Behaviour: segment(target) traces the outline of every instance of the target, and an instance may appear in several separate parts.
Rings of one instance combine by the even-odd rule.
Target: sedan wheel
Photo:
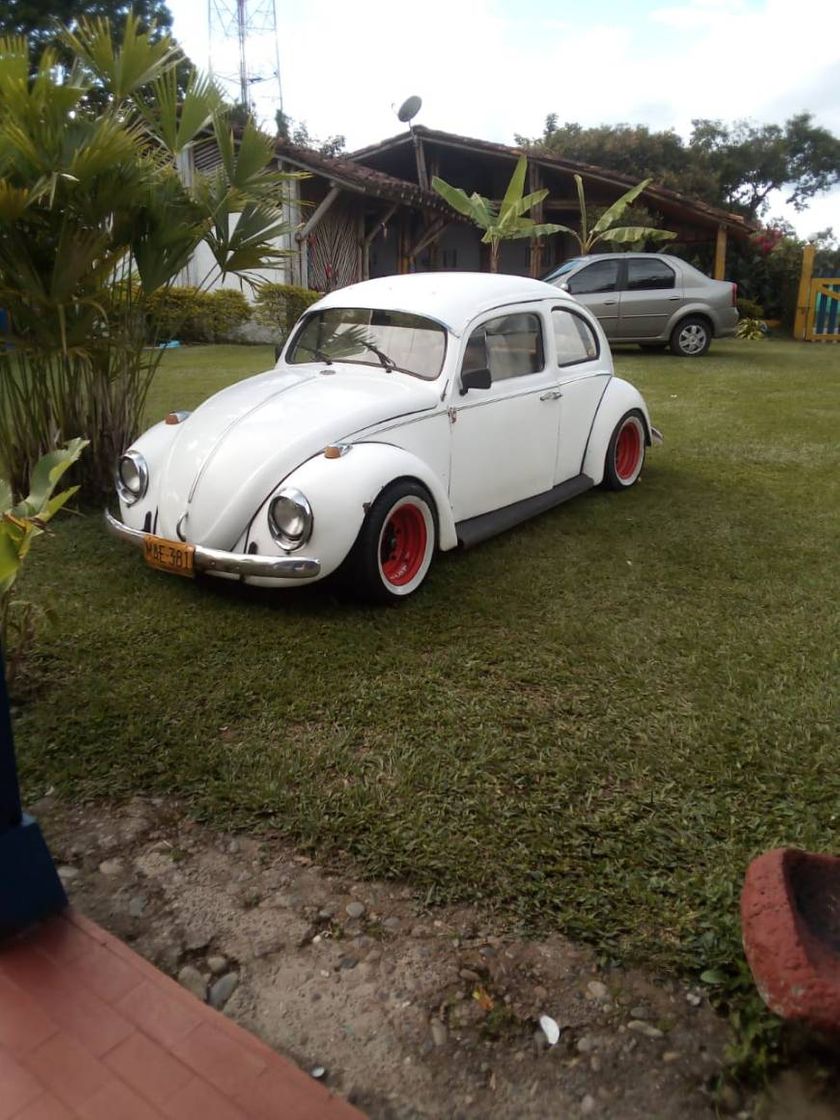
[[[607,488],[615,490],[627,489],[637,481],[643,468],[645,457],[646,433],[643,419],[639,412],[633,411],[628,413],[620,420],[613,433],[608,447],[605,465],[604,483]]]
[[[711,330],[706,320],[698,317],[688,317],[677,325],[671,335],[670,344],[672,352],[677,356],[692,357],[701,356],[708,351],[711,340]]]
[[[406,480],[387,487],[371,507],[349,560],[350,575],[355,588],[366,598],[377,602],[394,602],[406,598],[421,586],[432,562],[436,543],[436,529],[431,499],[423,486]]]

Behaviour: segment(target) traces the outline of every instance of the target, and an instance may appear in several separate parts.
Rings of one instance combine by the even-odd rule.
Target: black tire
[[[698,357],[703,355],[708,351],[712,338],[712,328],[708,320],[700,316],[689,316],[678,323],[672,332],[670,339],[670,347],[675,356],[686,357]]]
[[[625,490],[636,483],[644,465],[647,434],[643,414],[637,410],[631,410],[623,416],[614,429],[607,450],[603,484],[608,490]]]
[[[426,577],[435,552],[437,535],[434,505],[429,493],[420,483],[410,480],[402,480],[391,484],[383,490],[371,506],[347,562],[346,579],[353,592],[368,601],[395,604],[405,599],[419,589]]]

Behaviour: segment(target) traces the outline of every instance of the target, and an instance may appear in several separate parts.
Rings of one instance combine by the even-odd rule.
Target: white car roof
[[[535,280],[512,275],[462,272],[425,272],[384,277],[351,285],[329,293],[312,306],[309,310],[345,307],[358,307],[404,311],[428,317],[443,324],[456,334],[460,334],[477,315],[507,304],[549,299],[559,302],[575,302],[571,297],[554,286]]]

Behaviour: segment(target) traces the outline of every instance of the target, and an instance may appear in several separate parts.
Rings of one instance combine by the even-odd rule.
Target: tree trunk
[[[491,250],[490,255],[490,273],[497,273],[498,269],[500,242],[496,241],[492,241],[490,246]]]

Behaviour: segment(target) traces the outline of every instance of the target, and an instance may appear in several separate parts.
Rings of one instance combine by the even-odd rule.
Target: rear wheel
[[[638,480],[644,464],[646,440],[645,424],[640,412],[634,410],[624,415],[615,428],[609,443],[605,463],[604,484],[608,489],[621,490],[629,488]]]
[[[432,561],[436,543],[436,530],[432,500],[423,486],[410,480],[395,483],[383,490],[369,510],[348,562],[348,573],[354,590],[370,601],[395,603],[411,595],[422,585]]]
[[[711,342],[712,334],[709,322],[701,317],[687,317],[676,325],[671,335],[670,346],[672,351],[676,356],[691,357],[698,357],[704,355],[708,350]]]

